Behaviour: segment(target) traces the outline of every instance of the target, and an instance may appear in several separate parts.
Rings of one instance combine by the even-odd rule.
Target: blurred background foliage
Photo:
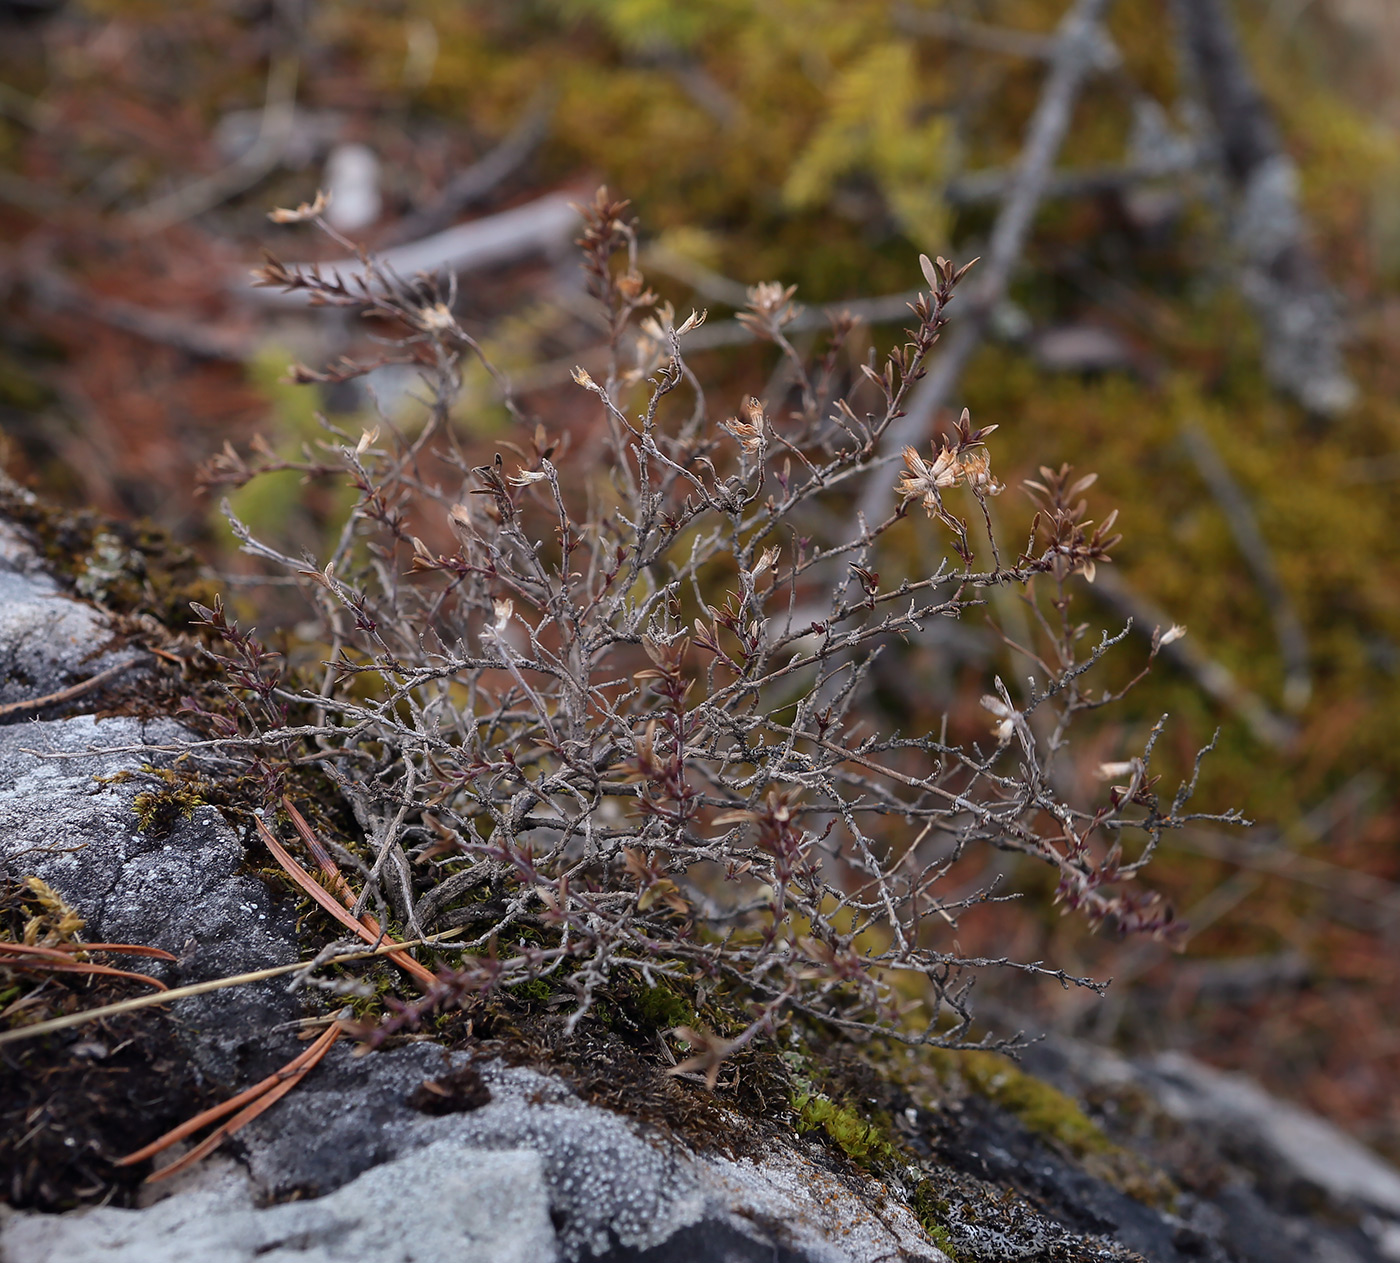
[[[648,281],[680,310],[708,306],[714,326],[741,304],[744,285],[781,278],[808,304],[852,302],[913,289],[919,250],[963,261],[983,252],[1046,74],[1044,50],[1067,6],[1060,0],[516,0],[307,1],[3,0],[0,4],[0,401],[6,468],[62,503],[155,520],[198,547],[230,583],[246,572],[194,470],[227,442],[244,452],[256,433],[284,455],[318,437],[317,411],[356,434],[371,401],[348,387],[292,388],[278,380],[287,361],[321,362],[371,345],[357,320],[253,303],[242,279],[263,246],[300,259],[336,253],[301,229],[273,229],[264,212],[310,199],[349,145],[372,155],[370,210],[348,233],[372,247],[393,243],[470,166],[519,141],[505,170],[435,227],[606,184],[635,202]],[[1237,0],[1225,8],[1299,176],[1298,203],[1313,254],[1340,299],[1354,399],[1311,413],[1270,383],[1259,324],[1237,281],[1229,192],[1207,163],[1137,179],[1133,164],[1204,130],[1168,0],[1115,0],[1105,26],[1116,51],[1080,92],[1057,168],[1100,177],[1046,197],[1008,294],[951,402],[1000,427],[991,444],[996,472],[1013,486],[1043,463],[1098,470],[1095,511],[1122,506],[1117,593],[1086,591],[1083,618],[1121,627],[1124,600],[1145,600],[1188,628],[1201,662],[1233,682],[1213,697],[1167,662],[1086,740],[1081,776],[1097,761],[1129,756],[1164,711],[1167,784],[1220,726],[1197,802],[1241,808],[1260,825],[1242,838],[1190,835],[1155,862],[1152,876],[1192,925],[1183,960],[1154,945],[1102,943],[1061,917],[1031,873],[1006,876],[1036,898],[963,922],[963,945],[1119,977],[1106,1003],[1071,994],[991,996],[1042,1023],[1143,1048],[1181,1047],[1303,1099],[1400,1158],[1400,502],[1400,8],[1390,0]],[[583,436],[592,417],[565,372],[598,349],[572,258],[554,252],[463,276],[457,311],[516,379],[527,411]],[[901,721],[985,736],[978,700],[993,672],[1020,673],[974,612],[975,642],[892,655],[883,700]],[[346,494],[285,476],[239,493],[243,517],[311,548],[337,528]],[[770,351],[735,337],[695,356],[717,422],[749,391],[781,390]],[[462,441],[489,455],[510,424],[487,376],[469,372],[457,416]],[[892,531],[887,573],[929,568],[934,531],[913,521]],[[1277,579],[1270,591],[1230,522],[1243,504]],[[996,504],[1006,541],[1024,533],[1031,509],[1014,490]],[[1010,596],[985,611],[1014,636],[1027,616]],[[413,374],[383,372],[375,387],[396,409]],[[1278,627],[1281,607],[1303,639],[1303,677]],[[898,323],[871,323],[859,348],[890,346]],[[1228,490],[1201,463],[1213,453]]]

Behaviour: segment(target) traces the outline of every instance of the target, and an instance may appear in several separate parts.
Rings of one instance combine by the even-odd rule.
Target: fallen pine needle
[[[257,1102],[263,1110],[281,1096],[265,1099],[285,1083],[287,1090],[322,1058],[343,1031],[338,1024],[331,1027],[297,1057],[259,1083],[190,1119],[146,1146],[116,1161],[117,1166],[134,1165],[151,1157],[206,1126],[252,1102]],[[239,1115],[176,1162],[149,1177],[147,1183],[165,1178],[202,1157],[221,1140],[256,1115]]]
[[[179,959],[174,955],[162,949],[134,944],[70,942],[53,945],[28,945],[0,941],[0,952],[8,952],[16,954],[37,953],[43,954],[58,953],[66,957],[74,953],[100,951],[140,955],[172,961]]]
[[[380,944],[385,937],[377,921],[368,914],[358,920],[323,887],[290,855],[260,817],[254,817],[255,824],[265,843],[280,865],[311,898],[343,925],[372,945]],[[437,981],[433,972],[401,950],[402,944],[391,944],[390,960],[411,976],[421,986],[431,986]],[[354,895],[327,854],[325,860],[317,859],[333,882],[339,879],[339,887],[346,904],[353,905]],[[303,819],[300,826],[310,832]]]
[[[170,992],[168,985],[149,975],[88,962],[75,961],[60,952],[56,957],[45,954],[26,957],[21,956],[7,958],[4,962],[7,968],[56,973],[64,972],[115,977],[141,982],[165,993]]]

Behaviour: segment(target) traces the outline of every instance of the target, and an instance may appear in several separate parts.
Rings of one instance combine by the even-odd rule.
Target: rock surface
[[[172,987],[289,962],[297,957],[290,910],[274,908],[267,886],[237,871],[245,864],[245,847],[213,807],[200,806],[160,838],[140,831],[133,801],[140,792],[162,788],[162,782],[142,773],[143,766],[175,757],[156,748],[190,740],[190,734],[174,722],[81,716],[65,719],[0,726],[0,865],[14,877],[36,875],[54,887],[88,922],[88,940],[145,944],[174,953],[179,963],[150,962],[148,970]],[[192,1058],[213,1081],[230,1084],[246,1073],[271,1070],[292,1042],[270,1038],[269,1028],[299,1017],[302,1005],[273,982],[215,992],[177,1002],[173,1011]],[[132,779],[104,784],[93,778],[125,774]]]
[[[0,523],[0,706],[43,698],[106,670],[126,664],[135,667],[139,655],[131,649],[110,650],[106,645],[111,639],[104,617],[93,607],[66,597],[54,580],[37,569],[37,560],[14,530]]]

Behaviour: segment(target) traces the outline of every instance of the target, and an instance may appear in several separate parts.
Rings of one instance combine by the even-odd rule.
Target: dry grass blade
[[[116,1161],[117,1166],[135,1165],[152,1157],[204,1127],[249,1104],[259,1100],[290,1079],[298,1078],[318,1062],[341,1032],[341,1028],[337,1025],[331,1027],[312,1045],[296,1058],[257,1084],[219,1104],[206,1110],[166,1133],[150,1144]],[[175,1172],[168,1166],[151,1178],[162,1178]],[[236,1130],[231,1122],[228,1127],[220,1130],[220,1138]],[[184,1155],[183,1162],[192,1155]]]
[[[134,998],[65,1015],[26,1026],[0,1032],[0,1045],[50,1034],[92,1021],[232,987],[251,984],[310,968],[314,962],[298,961],[287,964],[187,985],[164,992]],[[379,946],[371,950],[336,956],[339,961],[361,960],[390,954],[412,946],[449,941],[463,933],[459,927],[425,939]]]

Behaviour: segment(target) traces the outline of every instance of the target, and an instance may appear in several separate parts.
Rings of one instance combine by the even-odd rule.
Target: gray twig
[[[495,147],[452,179],[433,203],[404,217],[389,230],[382,244],[390,246],[411,242],[438,232],[448,226],[455,216],[486,198],[529,160],[547,135],[554,104],[553,93],[544,92],[537,97],[515,128]]]
[[[1223,512],[1241,554],[1252,572],[1270,610],[1285,669],[1283,696],[1285,708],[1296,713],[1306,705],[1312,690],[1309,646],[1305,631],[1282,581],[1247,497],[1233,478],[1205,430],[1197,423],[1189,422],[1182,426],[1182,441],[1200,473]]]

